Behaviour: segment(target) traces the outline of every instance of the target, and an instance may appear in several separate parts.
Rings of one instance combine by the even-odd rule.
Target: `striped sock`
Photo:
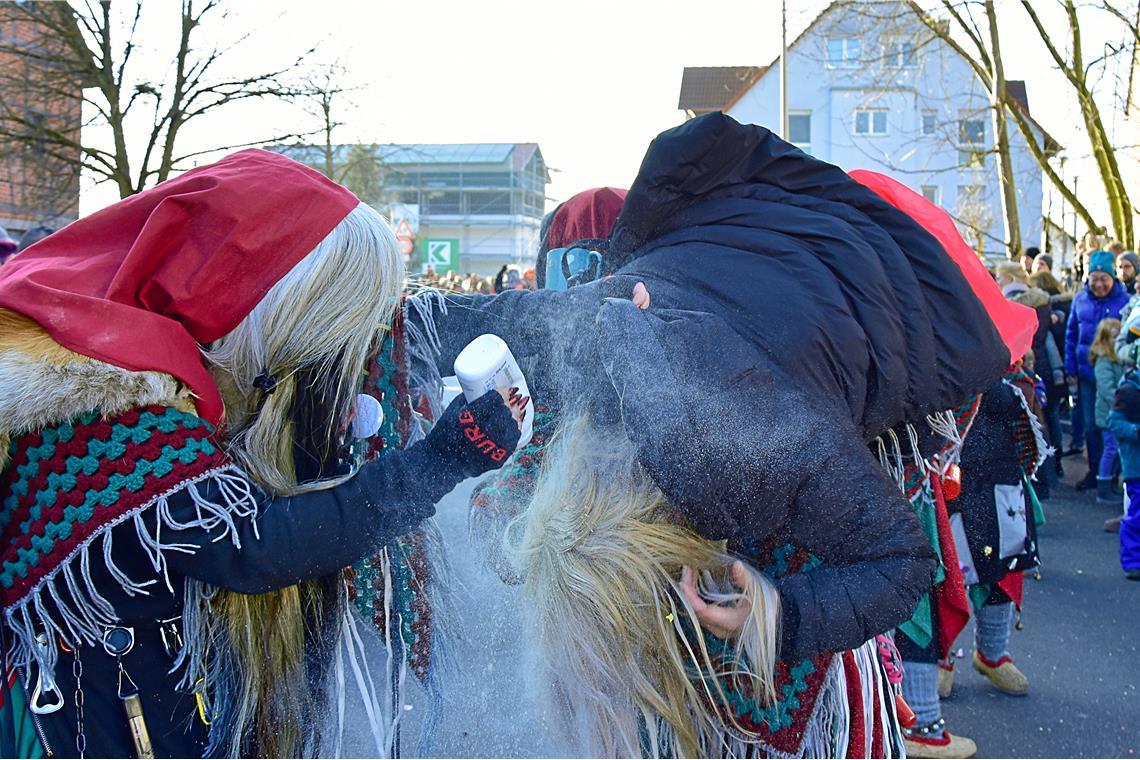
[[[1009,655],[1008,647],[1010,638],[1010,631],[1013,606],[1012,602],[1000,604],[984,604],[976,613],[976,645],[978,650],[985,659],[991,662],[995,662],[1004,656]]]
[[[937,690],[938,680],[938,667],[936,663],[914,662],[904,662],[904,677],[902,683],[903,697],[916,715],[916,727],[928,726],[941,718],[940,702]],[[942,730],[928,734],[933,738],[941,738]]]

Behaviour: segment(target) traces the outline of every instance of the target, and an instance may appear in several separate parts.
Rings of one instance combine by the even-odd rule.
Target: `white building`
[[[381,146],[385,170],[385,191],[394,202],[419,205],[420,219],[417,246],[420,260],[426,267],[431,251],[450,241],[459,258],[451,265],[452,270],[493,276],[504,263],[526,267],[533,264],[537,250],[549,173],[537,143],[517,143],[513,144],[426,144]],[[447,269],[435,263],[436,271]]]
[[[437,273],[449,271],[493,275],[505,264],[529,267],[535,260],[549,174],[537,143],[504,143],[500,144],[390,144],[371,146],[336,145],[334,162],[337,167],[347,166],[353,159],[353,151],[371,152],[376,167],[369,184],[378,186],[372,191],[356,188],[360,196],[372,199],[384,211],[392,204],[413,210],[419,226],[414,232],[415,248],[410,260],[418,272],[431,264]],[[276,148],[297,160],[320,169],[324,164],[322,148],[311,146],[292,146]]]
[[[809,153],[845,169],[868,168],[894,177],[945,208],[956,218],[966,240],[989,259],[1006,256],[997,161],[988,95],[968,65],[897,2],[854,4],[835,1],[789,46],[787,67],[789,123],[787,139]],[[780,132],[779,59],[764,67],[685,68],[678,107],[691,116],[719,110],[744,123],[755,123]],[[1043,245],[1042,172],[1011,119],[1009,133],[1023,247]],[[1006,83],[1024,113],[1030,113],[1023,81]],[[1052,154],[1060,147],[1040,128],[1039,144]]]

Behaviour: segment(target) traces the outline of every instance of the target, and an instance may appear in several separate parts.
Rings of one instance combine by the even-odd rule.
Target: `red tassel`
[[[900,692],[895,694],[896,711],[900,725],[905,728],[911,728],[916,722],[916,716]]]
[[[961,493],[961,471],[959,466],[956,464],[950,467],[942,481],[943,496],[947,502],[955,500]]]

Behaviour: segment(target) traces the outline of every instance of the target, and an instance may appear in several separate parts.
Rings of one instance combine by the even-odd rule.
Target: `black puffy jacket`
[[[465,342],[483,331],[503,335],[539,386],[567,399],[589,394],[595,405],[617,410],[644,466],[676,507],[707,537],[794,544],[815,553],[823,565],[778,581],[784,617],[781,656],[786,659],[852,648],[906,619],[931,584],[935,556],[903,495],[869,451],[868,442],[888,430],[958,404],[988,387],[1010,363],[1010,353],[957,265],[921,226],[836,168],[806,155],[765,130],[714,113],[664,133],[652,143],[611,238],[606,263],[614,279],[569,290],[454,299],[447,317],[436,311],[443,343],[440,367],[446,369]],[[653,308],[642,312],[627,301],[604,299],[630,290],[637,280],[647,283]]]

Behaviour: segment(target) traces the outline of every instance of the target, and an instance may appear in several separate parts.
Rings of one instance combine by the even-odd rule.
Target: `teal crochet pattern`
[[[774,675],[776,699],[766,706],[752,691],[749,680],[721,674],[719,681],[727,702],[716,707],[731,714],[737,723],[754,735],[766,746],[783,755],[795,755],[799,752],[835,655],[827,653],[797,661],[777,660]],[[776,579],[792,573],[807,572],[821,564],[820,560],[801,548],[786,544],[769,551],[760,550],[753,542],[743,542],[737,549],[770,578]],[[713,661],[723,673],[730,674],[742,668],[749,669],[749,664],[738,662],[734,646],[703,631],[703,638]]]
[[[106,418],[93,411],[70,421],[14,437],[9,446],[9,461],[0,477],[0,598],[5,609],[19,603],[93,537],[166,493],[210,471],[230,465],[215,441],[213,428],[198,417],[172,408],[149,406]]]

